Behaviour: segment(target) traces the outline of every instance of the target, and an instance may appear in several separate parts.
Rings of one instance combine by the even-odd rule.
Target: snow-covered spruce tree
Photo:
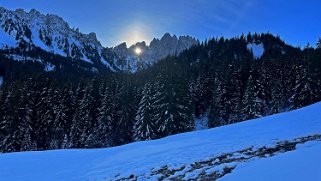
[[[67,148],[70,139],[70,135],[72,124],[73,117],[76,109],[76,97],[71,85],[68,85],[64,87],[63,91],[63,95],[64,95],[62,104],[63,104],[66,109],[64,112],[66,116],[66,120],[64,130],[63,132],[64,136],[62,144],[62,148]]]
[[[74,113],[72,118],[72,122],[70,130],[69,138],[66,145],[67,148],[79,148],[80,146],[81,132],[82,126],[82,122],[80,122],[81,117],[82,105],[85,94],[85,90],[83,85],[79,84],[75,92],[75,108]]]
[[[262,117],[262,113],[263,109],[264,108],[262,99],[260,99],[259,94],[259,89],[260,83],[251,75],[250,75],[247,82],[246,90],[244,95],[243,104],[243,108],[242,112],[243,120],[247,120],[257,118]]]
[[[74,111],[70,133],[66,146],[68,147],[77,148],[88,147],[86,148],[100,147],[101,145],[99,140],[97,130],[98,132],[98,124],[99,110],[101,106],[101,97],[99,89],[99,82],[97,79],[93,79],[91,83],[85,86],[79,85],[76,91],[75,104],[75,109]]]
[[[90,115],[90,111],[91,107],[90,103],[92,98],[90,95],[89,87],[86,87],[84,95],[80,102],[80,104],[77,111],[76,110],[75,116],[73,122],[73,126],[71,132],[71,139],[73,143],[73,147],[77,148],[81,148],[86,147],[86,143],[85,142],[88,138],[90,134],[92,127],[92,121]]]
[[[239,68],[235,66],[235,67],[230,68],[232,69],[232,74],[231,72],[232,77],[230,78],[231,82],[230,83],[231,85],[232,86],[227,89],[228,90],[232,93],[230,95],[231,97],[231,103],[232,109],[230,115],[228,124],[229,124],[241,121],[240,115],[241,111],[241,94],[241,85],[240,76],[241,72]]]
[[[120,90],[121,90],[120,86],[118,82],[116,84],[114,81],[113,85],[106,86],[108,87],[107,94],[104,95],[104,99],[102,103],[102,105],[106,109],[100,109],[100,114],[99,114],[101,121],[108,121],[108,128],[106,128],[110,131],[107,136],[108,136],[108,145],[111,146],[115,146],[120,144],[119,141],[120,137],[118,133],[118,129],[122,129],[119,126],[119,122],[122,111],[120,111],[121,107],[120,104],[121,94]]]
[[[57,102],[52,109],[53,109],[54,113],[54,116],[53,125],[50,130],[50,137],[51,135],[50,144],[50,149],[56,149],[65,148],[68,141],[68,137],[69,133],[70,125],[72,119],[71,114],[72,116],[73,104],[73,95],[72,95],[69,86],[65,86],[61,89],[57,89],[55,92],[54,99],[58,101]]]
[[[153,94],[156,92],[153,90],[153,86],[149,83],[146,83],[143,90],[142,95],[142,97],[140,101],[138,110],[136,115],[134,127],[134,138],[132,138],[136,141],[145,140],[150,140],[156,138],[155,129],[155,125],[153,117],[155,112],[154,113],[153,102]]]
[[[115,120],[116,124],[115,123],[116,128],[114,134],[114,144],[118,145],[127,143],[132,142],[133,132],[133,125],[135,117],[136,112],[134,103],[132,99],[134,96],[134,88],[129,81],[125,80],[119,87],[119,93],[116,93],[114,97],[118,99],[118,103],[115,104],[118,108],[115,110],[117,115]]]
[[[24,143],[22,149],[24,151],[36,150],[36,144],[32,136],[32,134],[34,131],[32,119],[33,117],[33,112],[32,108],[34,105],[32,101],[32,96],[34,96],[34,95],[30,93],[30,88],[33,89],[30,86],[30,82],[27,82],[23,84],[23,86],[20,97],[20,103],[19,107],[22,109],[19,109],[19,119],[20,117],[22,121],[22,125],[21,128],[24,128],[23,132],[24,136],[23,135],[22,142]]]
[[[262,116],[268,115],[271,114],[271,104],[270,104],[272,100],[272,92],[271,88],[273,83],[272,75],[269,72],[273,71],[270,68],[271,65],[267,64],[270,62],[263,62],[260,66],[259,71],[258,69],[259,74],[257,79],[259,79],[258,81],[260,84],[260,94],[257,96],[263,101],[263,105]]]
[[[289,86],[286,82],[286,78],[284,77],[288,77],[289,71],[282,71],[283,67],[284,69],[283,62],[278,59],[272,59],[270,65],[269,64],[269,69],[267,73],[269,74],[268,77],[270,77],[270,87],[268,87],[266,91],[270,91],[269,92],[268,94],[272,97],[270,97],[268,110],[266,110],[266,114],[274,114],[279,113],[285,111],[289,108],[288,105],[287,87]]]
[[[85,141],[85,147],[93,148],[94,147],[100,147],[102,146],[99,140],[99,127],[98,123],[99,123],[98,119],[99,115],[99,109],[101,106],[102,95],[100,94],[101,92],[99,91],[100,87],[100,85],[99,87],[100,82],[98,79],[94,78],[91,83],[89,87],[89,93],[87,94],[88,108],[86,105],[84,109],[89,108],[84,115],[84,120],[86,120],[89,124],[87,129],[89,134],[88,135],[87,139]]]
[[[39,125],[38,120],[39,113],[38,111],[38,107],[40,102],[42,98],[41,97],[42,89],[38,88],[41,87],[38,81],[34,80],[33,78],[29,78],[26,82],[24,88],[25,86],[25,90],[24,93],[26,97],[26,115],[30,119],[32,132],[31,130],[31,133],[30,131],[31,139],[32,140],[34,145],[34,149],[38,149],[37,147],[38,133],[37,126]]]
[[[291,97],[293,96],[293,90],[296,83],[296,74],[295,67],[297,66],[295,62],[293,61],[283,61],[279,60],[276,62],[280,63],[279,67],[279,71],[275,73],[274,78],[280,80],[282,92],[283,99],[287,101],[285,101],[285,107],[284,105],[285,110],[287,110],[291,109],[292,105]]]
[[[234,122],[239,121],[239,111],[238,107],[240,103],[240,83],[235,69],[233,65],[226,65],[228,66],[226,69],[226,74],[223,78],[221,89],[221,96],[219,104],[219,113],[218,117],[220,118],[220,122],[222,125],[229,124]]]
[[[203,90],[201,86],[200,76],[199,75],[196,79],[192,79],[190,82],[189,86],[189,90],[191,94],[191,96],[193,103],[195,106],[195,115],[198,116],[200,115],[200,110],[199,112],[201,105],[200,107],[201,98],[203,94]]]
[[[17,151],[21,148],[19,148],[19,143],[16,142],[19,141],[15,139],[16,128],[18,127],[18,122],[15,117],[16,109],[15,105],[17,104],[17,100],[14,96],[14,88],[12,87],[11,89],[7,90],[6,94],[4,96],[1,107],[1,114],[0,131],[4,136],[0,143],[0,148],[2,152],[10,152]]]
[[[103,147],[108,147],[112,145],[112,140],[110,139],[110,135],[112,131],[113,127],[112,126],[113,122],[112,117],[112,102],[113,96],[110,90],[110,88],[106,87],[104,91],[104,93],[102,93],[102,102],[101,106],[99,110],[98,123],[97,131],[96,131],[98,135],[97,136],[99,139],[99,144]],[[102,92],[102,91],[103,90],[99,91]]]
[[[6,96],[6,89],[3,87],[1,87],[0,90],[0,105],[4,105],[4,103]],[[0,125],[1,125],[4,120],[4,106],[0,106]],[[0,139],[0,140],[4,140],[2,138],[4,135],[3,131],[0,126]]]
[[[192,114],[192,108],[188,89],[188,85],[184,84],[184,77],[180,75],[175,75],[175,78],[170,72],[169,76],[165,76],[160,73],[157,79],[155,98],[154,96],[155,101],[153,105],[155,109],[155,113],[154,117],[156,130],[159,137],[163,137],[169,135],[185,132],[193,129]]]
[[[293,94],[291,98],[291,109],[295,109],[315,103],[315,102],[320,101],[321,97],[320,95],[321,91],[320,82],[320,76],[319,69],[317,68],[319,64],[319,58],[314,55],[320,50],[316,49],[311,48],[309,45],[304,49],[300,64],[296,65],[294,70],[295,74],[295,85],[293,90]]]
[[[3,119],[0,123],[1,132],[3,132],[4,136],[0,143],[0,151],[5,152],[23,151],[32,150],[35,148],[30,136],[31,128],[31,123],[27,113],[28,109],[26,106],[26,99],[25,95],[20,91],[18,87],[12,86],[13,89],[10,89],[2,105],[3,115]]]
[[[34,125],[34,140],[35,138],[37,144],[37,148],[40,150],[48,149],[49,148],[50,138],[50,129],[52,125],[53,127],[54,114],[54,110],[52,109],[54,106],[56,100],[54,100],[54,93],[50,83],[46,84],[48,85],[44,85],[43,89],[41,90],[39,103],[38,101],[36,104],[36,115]]]
[[[208,109],[212,95],[213,90],[212,89],[213,83],[214,85],[215,74],[212,73],[214,72],[208,73],[207,71],[203,70],[197,73],[200,75],[197,75],[196,79],[192,79],[189,84],[190,94],[192,99],[191,99],[195,108],[195,116],[199,116],[205,113]]]
[[[195,106],[195,115],[198,116],[202,114],[205,110],[206,90],[205,80],[202,79],[201,75],[200,75],[198,76],[197,76],[196,80],[192,80],[192,81],[189,86],[190,91],[192,100]]]
[[[5,122],[5,116],[4,112],[5,114],[5,109],[4,102],[6,98],[6,92],[7,92],[5,88],[5,86],[1,87],[0,88],[0,106],[1,104],[0,109],[0,140],[5,140],[4,139],[5,135],[6,134],[4,129],[3,126]],[[1,149],[3,148],[0,148],[0,152],[2,151]],[[0,142],[1,145],[1,141]]]
[[[222,95],[222,85],[221,81],[217,78],[215,81],[215,84],[213,88],[213,97],[211,102],[210,105],[208,117],[208,127],[210,128],[217,127],[225,124],[223,120],[220,116],[220,111],[222,107],[222,106],[220,103],[220,102]]]
[[[321,38],[319,38],[319,40],[317,42],[317,48],[320,49],[321,49]]]
[[[284,94],[282,84],[280,80],[275,79],[271,89],[271,93],[272,99],[270,102],[271,107],[270,114],[274,114],[279,113],[285,111],[286,108],[287,110],[287,100],[285,95],[284,97]]]
[[[295,67],[296,73],[296,84],[293,90],[293,95],[291,98],[291,100],[292,104],[291,109],[297,109],[305,106],[311,104],[313,100],[312,101],[313,91],[311,85],[312,82],[311,77],[308,72],[308,70],[305,66],[301,65],[299,65]]]

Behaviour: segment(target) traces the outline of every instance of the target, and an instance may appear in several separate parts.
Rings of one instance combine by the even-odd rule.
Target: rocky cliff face
[[[145,67],[149,66],[162,59],[169,55],[176,55],[180,53],[184,50],[189,48],[194,45],[198,44],[199,42],[198,40],[189,36],[182,36],[178,37],[174,34],[173,36],[167,33],[160,39],[155,38],[151,41],[148,47],[145,42],[140,42],[133,45],[128,48],[125,42],[113,48],[113,50],[119,59],[124,60],[125,64],[130,65],[128,66],[133,67],[138,70]],[[142,53],[138,55],[135,52],[136,47],[137,48],[141,49]]]
[[[29,12],[19,9],[13,11],[0,7],[0,49],[17,48],[27,50],[37,47],[49,52],[66,57],[70,57],[74,60],[81,60],[93,64],[102,63],[108,68],[114,71],[126,71],[135,72],[149,66],[168,55],[172,55],[177,54],[197,43],[199,41],[189,36],[182,36],[178,38],[167,33],[160,39],[154,39],[148,47],[145,42],[141,42],[129,47],[124,43],[112,48],[104,48],[98,40],[95,33],[85,34],[81,33],[78,29],[71,28],[62,18],[56,15],[49,14],[45,15],[33,9]],[[142,50],[142,54],[138,55],[133,51],[138,47]]]
[[[1,8],[0,11],[1,15],[0,16],[0,48],[10,48],[23,47],[32,48],[33,46],[38,47],[49,52],[76,59],[80,59],[88,62],[93,63],[97,57],[100,57],[103,47],[97,39],[95,33],[85,34],[81,33],[76,29],[72,29],[63,19],[58,16],[49,14],[44,15],[34,9],[29,12],[19,9],[12,11]]]

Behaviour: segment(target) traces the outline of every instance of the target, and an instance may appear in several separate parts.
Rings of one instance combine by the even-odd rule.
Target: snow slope
[[[272,157],[263,159],[259,159],[252,162],[248,162],[237,167],[232,173],[227,175],[220,180],[224,181],[245,180],[275,181],[294,180],[321,180],[321,141],[312,141],[299,146],[296,151],[289,152]]]
[[[217,128],[213,129],[192,132],[171,136],[158,140],[139,142],[113,148],[101,149],[58,150],[52,151],[0,154],[0,178],[7,181],[20,180],[90,180],[113,180],[123,178],[129,178],[134,176],[139,180],[156,180],[160,178],[165,178],[156,170],[161,171],[163,167],[169,170],[174,170],[178,168],[184,168],[180,172],[184,172],[185,179],[196,177],[202,172],[210,173],[214,171],[214,168],[209,167],[188,171],[197,162],[208,163],[205,161],[213,158],[217,158],[212,162],[218,162],[225,157],[217,157],[224,154],[236,152],[244,149],[259,150],[259,148],[264,146],[271,147],[278,142],[314,135],[321,135],[321,116],[320,118],[321,102],[313,105],[294,111]],[[280,153],[281,163],[286,164],[287,160],[286,157],[292,157],[292,162],[295,161],[292,154],[297,154],[308,159],[303,158],[298,160],[304,162],[299,164],[309,164],[312,160],[308,155],[320,150],[320,142],[315,142],[317,145],[310,148],[306,146],[292,152]],[[248,173],[243,164],[251,165],[251,162],[240,163],[235,162],[226,164],[219,168],[222,170],[229,165],[236,168],[234,178],[240,173]],[[318,171],[321,167],[306,167],[314,171]],[[277,159],[278,157],[270,157],[265,160]],[[258,161],[253,160],[254,164],[263,164]],[[264,166],[257,169],[259,171],[264,170]],[[179,171],[172,174],[179,175]],[[298,174],[296,171],[291,174]],[[321,180],[321,178],[316,178],[316,180]]]

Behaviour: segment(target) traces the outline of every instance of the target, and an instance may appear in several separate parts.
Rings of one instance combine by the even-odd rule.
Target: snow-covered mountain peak
[[[92,32],[90,33],[87,35],[88,34],[84,34],[84,42],[85,42],[89,44],[91,44],[97,47],[102,47],[101,42],[100,44],[100,40],[99,42],[96,35],[96,33]]]
[[[115,53],[117,58],[122,60],[122,64],[117,66],[122,70],[128,70],[127,67],[131,67],[131,72],[134,72],[142,68],[149,66],[162,59],[169,55],[176,55],[180,53],[184,50],[189,48],[194,45],[199,44],[198,40],[189,36],[181,36],[177,37],[176,35],[172,35],[166,32],[160,39],[156,38],[153,39],[148,46],[145,41],[136,43],[128,48],[125,42],[113,48],[114,53]],[[137,55],[134,50],[139,47],[142,50],[142,54]]]
[[[199,41],[189,36],[178,36],[165,33],[163,37],[159,39],[153,39],[149,46],[144,42],[139,42],[134,45],[127,47],[125,42],[113,48],[104,48],[99,41],[95,33],[84,34],[79,31],[79,29],[71,28],[67,22],[62,18],[53,14],[43,14],[32,8],[28,13],[22,9],[10,10],[1,7],[0,10],[0,49],[4,49],[17,48],[21,50],[29,50],[37,47],[45,51],[63,56],[72,58],[74,60],[82,60],[94,65],[102,63],[114,71],[126,71],[135,72],[148,66],[169,55],[178,54],[184,50],[190,48],[191,46],[199,43]],[[143,51],[140,55],[135,54],[134,50],[138,47]]]
[[[71,57],[77,59],[81,59],[93,62],[93,58],[95,53],[99,54],[103,48],[94,33],[86,34],[80,33],[78,29],[70,28],[69,24],[60,17],[56,15],[50,14],[45,15],[32,8],[29,13],[22,9],[18,9],[14,11],[8,10],[1,8],[0,27],[2,30],[0,35],[7,38],[0,40],[0,45],[2,49],[5,46],[9,48],[16,48],[22,44],[29,47],[34,46],[53,53],[68,57]],[[92,49],[91,53],[86,49]]]
[[[38,16],[42,14],[41,13],[35,9],[34,8],[30,10],[29,13],[29,14]]]
[[[165,33],[161,39],[161,41],[177,41],[177,36],[175,35],[171,36],[171,34],[169,33]]]
[[[143,47],[141,48],[147,47],[146,42],[144,41],[140,42],[138,42],[134,45],[130,46],[133,47],[138,47],[136,46]]]

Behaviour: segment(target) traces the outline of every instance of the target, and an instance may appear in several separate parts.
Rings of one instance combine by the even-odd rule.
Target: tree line
[[[95,148],[115,146],[137,141],[161,138],[170,135],[194,130],[194,117],[208,114],[209,122],[209,127],[216,127],[303,107],[321,100],[321,47],[314,48],[307,46],[303,49],[286,45],[279,37],[268,34],[250,34],[230,39],[218,38],[213,38],[193,47],[177,56],[169,56],[147,69],[134,74],[124,72],[109,74],[89,74],[85,76],[72,71],[73,79],[64,79],[70,72],[58,71],[49,73],[39,72],[39,65],[35,66],[35,73],[31,73],[34,66],[28,62],[19,62],[20,70],[27,65],[29,73],[22,78],[6,79],[15,69],[11,67],[8,72],[8,66],[1,67],[6,82],[0,89],[0,151],[5,152],[73,148]],[[261,58],[255,59],[252,52],[246,48],[248,43],[264,43],[264,53]]]

